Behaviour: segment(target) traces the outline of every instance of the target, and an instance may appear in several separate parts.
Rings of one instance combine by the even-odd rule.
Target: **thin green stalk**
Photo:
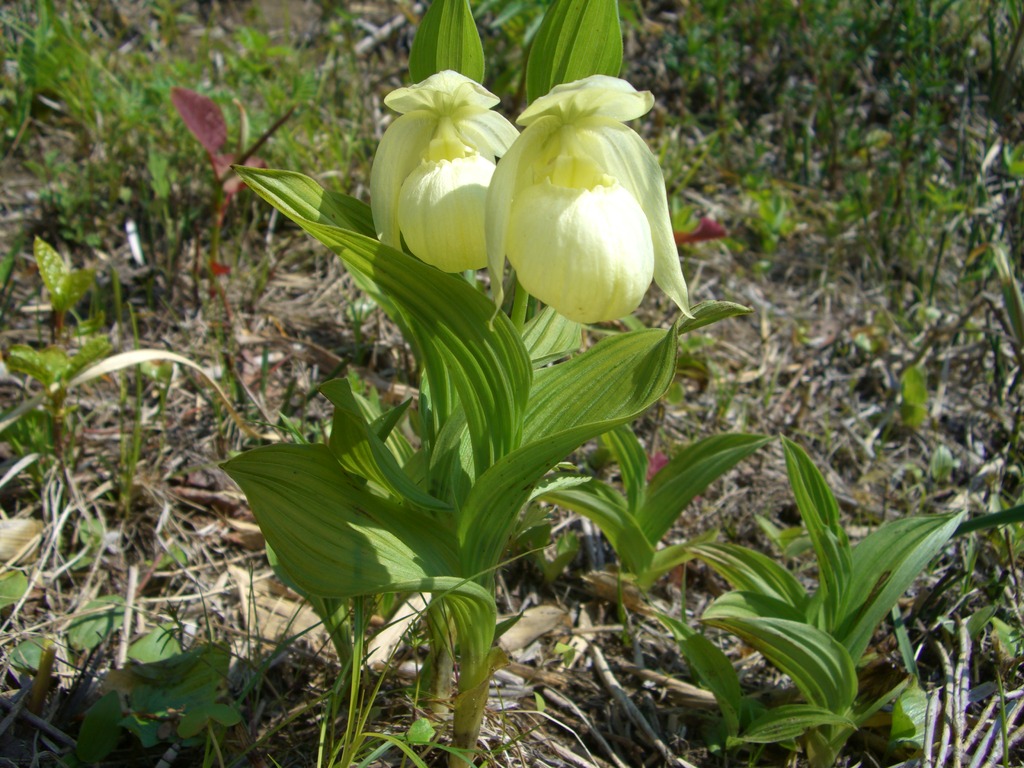
[[[530,295],[523,287],[517,278],[511,314],[511,319],[514,326],[520,333],[525,325]]]

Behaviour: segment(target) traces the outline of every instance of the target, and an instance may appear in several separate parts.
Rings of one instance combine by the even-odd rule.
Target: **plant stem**
[[[451,695],[454,660],[452,648],[451,625],[442,600],[431,604],[427,612],[427,625],[429,636],[430,681],[427,693],[428,697],[427,709],[436,715],[446,715],[451,708]]]
[[[511,313],[511,319],[515,328],[521,332],[525,324],[530,295],[528,293],[517,279],[516,282],[512,308]]]
[[[453,723],[453,746],[465,749],[471,749],[475,747],[478,740],[488,696],[489,684],[493,671],[506,663],[507,659],[501,649],[496,647],[483,649],[473,648],[471,642],[460,643],[459,692],[455,700]],[[465,768],[473,762],[459,755],[452,754],[449,759],[449,768]]]

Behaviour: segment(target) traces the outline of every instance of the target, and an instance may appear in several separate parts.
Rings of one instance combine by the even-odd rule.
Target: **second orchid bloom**
[[[684,313],[688,313],[688,295],[672,233],[664,181],[657,160],[642,138],[623,123],[649,112],[654,97],[617,78],[597,76],[558,86],[527,108],[517,122],[526,128],[521,135],[490,108],[499,101],[482,87],[453,72],[441,72],[418,85],[390,93],[385,103],[403,113],[385,133],[374,165],[371,184],[373,214],[381,241],[398,247],[401,235],[414,255],[448,272],[489,266],[496,302],[502,302],[502,275],[506,257],[515,269],[520,286],[566,317],[579,322],[600,322],[624,317],[637,308],[653,278]]]
[[[486,191],[495,169],[495,159],[505,153],[519,134],[512,124],[491,110],[500,100],[474,81],[456,72],[443,71],[411,87],[396,89],[385,98],[385,104],[401,114],[383,134],[371,172],[371,207],[377,233],[383,243],[400,249],[402,237],[414,256],[448,273],[480,268],[486,264],[484,217]]]

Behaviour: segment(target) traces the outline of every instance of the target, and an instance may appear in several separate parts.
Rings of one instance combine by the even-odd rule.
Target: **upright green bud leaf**
[[[482,82],[484,73],[484,58],[482,44],[470,7],[468,0],[434,0],[422,20],[415,36],[410,56],[409,69],[413,82],[420,82],[437,73],[446,70],[454,70],[477,82]]]
[[[530,102],[550,91],[553,86],[582,79],[596,74],[618,76],[622,63],[623,50],[621,30],[616,0],[556,0],[547,12],[533,44],[527,66],[527,97]]]

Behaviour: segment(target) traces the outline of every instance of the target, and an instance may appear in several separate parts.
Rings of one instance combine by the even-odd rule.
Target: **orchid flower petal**
[[[400,247],[400,234],[398,218],[398,199],[403,181],[421,162],[424,145],[428,144],[436,126],[436,119],[427,112],[399,116],[385,133],[378,147],[371,170],[371,210],[378,238],[385,244],[394,247]]]
[[[647,91],[640,92],[625,80],[602,75],[595,75],[581,80],[556,86],[546,95],[535,100],[518,118],[517,123],[526,126],[543,116],[554,114],[562,116],[567,123],[575,122],[577,118],[598,115],[620,121],[634,120],[650,111],[654,103],[653,95]]]

